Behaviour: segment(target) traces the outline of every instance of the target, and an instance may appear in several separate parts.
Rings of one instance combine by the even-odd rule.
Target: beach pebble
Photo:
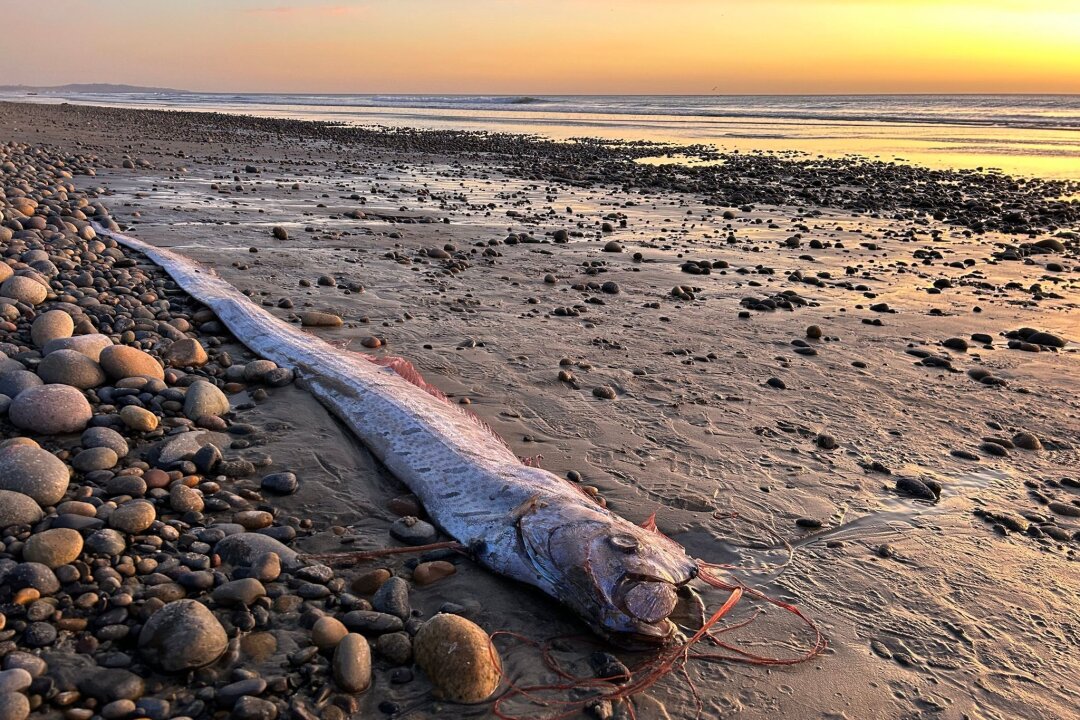
[[[42,511],[38,504],[30,497],[19,492],[0,489],[0,529],[16,525],[27,525],[35,523],[41,519]]]
[[[250,567],[254,562],[267,552],[272,552],[278,556],[284,569],[294,570],[300,566],[299,557],[296,552],[268,535],[257,533],[239,533],[225,537],[214,546],[214,552],[219,555],[223,563],[234,566]]]
[[[68,385],[83,390],[97,387],[105,382],[106,376],[100,365],[83,354],[73,350],[59,350],[46,355],[38,365],[37,372],[44,383]]]
[[[35,387],[39,387],[44,384],[42,380],[36,373],[25,370],[11,370],[0,375],[0,393],[9,398],[15,398],[24,391]]]
[[[456,566],[452,563],[445,561],[437,560],[418,564],[414,570],[412,576],[415,583],[420,586],[424,586],[432,584],[456,573]]]
[[[105,528],[96,531],[86,537],[84,544],[87,551],[97,554],[113,557],[122,554],[127,546],[124,536],[116,530]]]
[[[384,568],[378,568],[367,572],[357,577],[353,582],[351,587],[354,592],[364,595],[370,595],[374,593],[391,577],[391,573]]]
[[[74,562],[79,556],[83,548],[83,539],[80,533],[76,530],[64,528],[53,528],[30,536],[23,547],[23,557],[25,561],[40,563],[52,569]]]
[[[184,403],[184,415],[193,421],[204,416],[219,416],[228,413],[231,409],[228,399],[223,392],[210,382],[198,381],[189,386]]]
[[[119,379],[133,377],[147,377],[159,380],[164,380],[164,371],[162,367],[154,357],[138,349],[125,345],[111,345],[101,351],[99,362],[107,375],[113,379]]]
[[[212,612],[203,605],[191,599],[180,599],[167,604],[151,616],[142,628],[138,640],[139,652],[150,663],[167,672],[180,672],[205,666],[217,660],[227,650],[228,638],[224,629]]]
[[[41,434],[63,434],[83,431],[93,415],[90,405],[83,393],[70,385],[50,384],[27,389],[20,393],[12,402],[8,412],[11,422],[22,429]]]
[[[204,348],[197,340],[190,338],[183,338],[172,343],[165,354],[166,363],[171,367],[201,367],[208,362],[209,358]]]
[[[25,445],[15,445],[0,450],[0,489],[18,492],[30,497],[43,506],[55,505],[62,499],[68,488],[70,473],[68,467],[54,455],[42,449]]]
[[[604,245],[603,250],[604,252],[615,253],[619,253],[623,252],[623,246],[618,242],[613,240],[608,242]]]
[[[0,694],[0,720],[26,720],[30,713],[30,704],[27,696],[19,692],[4,692]]]
[[[46,356],[60,350],[73,350],[81,353],[96,362],[100,362],[100,357],[103,350],[113,345],[112,341],[108,336],[100,334],[88,334],[64,338],[58,338],[47,341],[42,350],[42,354]]]
[[[341,326],[343,322],[342,318],[337,315],[324,312],[311,311],[299,313],[301,324],[306,327],[334,327]]]
[[[206,506],[202,495],[195,489],[180,482],[176,482],[169,488],[169,505],[172,510],[183,513],[190,512],[202,512]]]
[[[287,229],[281,226],[274,226],[272,229],[272,236],[276,239],[284,241],[284,240],[288,240],[289,237]]]
[[[367,639],[362,635],[354,633],[349,633],[342,638],[337,645],[334,654],[332,664],[332,672],[335,683],[345,692],[354,693],[362,692],[368,688],[371,682],[371,654]]]
[[[438,614],[423,624],[414,638],[413,649],[415,660],[431,681],[439,695],[449,701],[465,703],[479,702],[490,696],[500,684],[502,669],[498,654],[485,631],[474,623],[458,615]]]
[[[323,616],[317,620],[312,628],[311,635],[312,644],[324,651],[335,648],[348,633],[347,629],[341,621],[331,616]]]
[[[118,457],[115,451],[107,447],[98,447],[85,449],[77,454],[72,461],[72,467],[81,472],[86,473],[113,468],[118,462]]]
[[[0,693],[17,692],[24,692],[28,690],[34,678],[27,670],[19,667],[13,667],[6,670],[0,671]]]
[[[248,606],[266,595],[266,590],[262,583],[253,578],[243,578],[224,583],[216,588],[211,595],[214,601],[220,605],[229,607]]]
[[[143,408],[133,405],[128,405],[121,409],[119,415],[124,424],[130,429],[139,432],[151,432],[157,428],[159,423],[158,417],[152,412]]]
[[[83,448],[87,449],[105,447],[110,449],[120,458],[127,456],[129,449],[128,443],[121,434],[110,428],[102,426],[88,428],[83,432],[80,441]]]
[[[610,386],[606,385],[595,387],[592,392],[593,396],[601,399],[614,400],[617,396],[615,389]]]
[[[411,615],[411,609],[408,594],[408,585],[401,577],[389,577],[379,588],[372,597],[371,603],[374,610],[398,617],[406,621]]]
[[[74,321],[68,313],[61,310],[50,310],[38,316],[31,325],[31,340],[37,347],[42,348],[51,340],[71,337],[74,330]]]
[[[296,475],[291,472],[281,472],[269,474],[265,476],[261,479],[260,486],[263,490],[277,494],[285,495],[295,493],[298,488],[298,481]]]
[[[1042,450],[1043,446],[1039,438],[1035,435],[1029,432],[1024,431],[1018,433],[1013,436],[1012,441],[1015,446],[1022,449],[1034,451]]]
[[[156,512],[153,504],[145,500],[129,500],[115,509],[109,516],[108,522],[111,527],[122,532],[130,534],[138,534],[148,529],[156,519]]]
[[[412,638],[407,632],[386,633],[376,638],[375,647],[378,654],[392,665],[406,665],[412,660]]]
[[[0,296],[11,298],[30,305],[37,305],[45,301],[48,295],[48,289],[41,283],[26,276],[11,276],[0,285]]]
[[[429,523],[412,516],[398,518],[391,526],[390,531],[391,537],[408,545],[416,546],[433,543],[437,538],[437,529]]]

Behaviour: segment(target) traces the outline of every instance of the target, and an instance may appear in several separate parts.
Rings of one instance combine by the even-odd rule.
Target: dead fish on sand
[[[209,269],[173,252],[97,226],[99,233],[143,254],[162,267],[185,291],[211,309],[236,338],[257,354],[297,373],[308,389],[350,429],[418,497],[435,524],[469,549],[476,560],[495,572],[539,588],[574,611],[599,634],[622,646],[663,645],[682,637],[669,617],[675,609],[678,588],[698,577],[715,586],[734,591],[736,585],[721,581],[709,571],[716,568],[690,558],[682,547],[650,526],[640,527],[600,506],[572,483],[538,467],[526,466],[489,428],[427,386],[412,367],[398,358],[385,362],[340,349],[271,315]]]

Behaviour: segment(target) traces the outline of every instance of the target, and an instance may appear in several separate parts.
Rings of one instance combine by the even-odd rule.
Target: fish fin
[[[511,511],[510,515],[517,521],[539,508],[545,506],[540,501],[540,494],[538,493],[529,498]]]
[[[654,511],[646,520],[641,523],[641,527],[646,530],[660,534],[656,524],[656,514]]]
[[[377,356],[365,353],[357,353],[374,364],[391,369],[403,379],[434,397],[457,409],[462,415],[489,433],[491,437],[509,449],[509,446],[501,436],[485,422],[475,414],[452,402],[442,391],[426,382],[414,365],[404,358],[397,356]]]

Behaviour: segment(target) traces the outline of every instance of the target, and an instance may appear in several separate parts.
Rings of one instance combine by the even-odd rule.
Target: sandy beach
[[[351,351],[404,356],[433,385],[488,423],[518,455],[580,482],[621,516],[639,524],[655,513],[658,527],[698,558],[733,565],[730,576],[806,611],[827,635],[829,649],[810,663],[776,668],[694,661],[627,705],[590,710],[591,717],[1067,718],[1080,702],[1077,607],[1080,591],[1080,180],[1023,178],[886,163],[622,143],[570,143],[486,133],[360,129],[294,120],[2,102],[0,145],[52,168],[66,157],[73,191],[42,197],[19,165],[0,162],[5,261],[14,273],[44,275],[47,300],[3,304],[5,372],[41,372],[44,352],[31,341],[31,325],[46,311],[74,312],[76,336],[99,331],[79,322],[76,275],[100,270],[66,245],[41,245],[50,201],[100,203],[123,232],[204,263],[283,320],[318,311],[341,318],[341,325],[307,329]],[[206,533],[216,523],[245,523],[305,554],[394,546],[391,526],[412,509],[407,490],[298,383],[230,376],[228,366],[256,360],[141,260],[116,250],[108,265],[146,274],[175,305],[173,330],[115,323],[101,333],[164,360],[185,335],[210,351],[209,364],[163,378],[158,393],[105,381],[86,388],[95,425],[120,429],[131,451],[104,467],[75,471],[62,496],[95,521],[133,501],[149,503],[158,523],[129,533],[122,552],[77,552],[30,601],[12,581],[0,587],[0,675],[26,666],[34,716],[92,720],[111,702],[141,703],[114,717],[237,716],[234,683],[262,684],[248,717],[486,717],[491,706],[444,703],[397,642],[373,640],[371,688],[359,695],[338,692],[327,653],[305,656],[316,621],[372,609],[371,571],[384,567],[408,588],[400,641],[439,610],[459,613],[488,632],[509,631],[537,641],[589,632],[567,610],[535,590],[496,576],[455,552],[334,566],[333,579],[290,569],[249,606],[213,601],[233,644],[219,664],[182,676],[162,672],[138,652],[155,586],[204,600],[240,577],[218,574]],[[248,473],[175,472],[170,482],[190,485],[202,509],[177,512],[166,484],[136,492],[116,479],[161,473],[148,452],[198,424],[178,408],[202,378],[224,391],[228,407],[197,427],[217,433],[227,462],[250,461]],[[795,657],[808,641],[804,629],[774,607],[747,602],[726,623],[761,616],[728,638],[757,653]],[[59,526],[58,502],[47,501],[36,520],[15,522],[2,539],[0,577],[14,576],[33,535]],[[39,433],[7,415],[3,437],[29,436],[70,466],[91,449],[77,433]],[[506,675],[521,684],[552,682],[534,647],[497,639]],[[95,696],[79,683],[101,667],[143,678],[137,695]],[[118,399],[133,395],[164,419],[156,435],[119,423]],[[598,641],[587,636],[560,644],[561,659],[583,674]],[[428,585],[412,572],[431,561],[453,563],[452,574]],[[260,477],[294,473],[296,492],[272,495]],[[95,303],[120,306],[141,293],[98,287]],[[714,611],[724,595],[701,585],[700,604]],[[697,164],[638,162],[674,154],[698,156]],[[113,587],[93,571],[123,566]],[[605,647],[632,667],[642,657]],[[689,598],[685,624],[693,627],[696,600]]]

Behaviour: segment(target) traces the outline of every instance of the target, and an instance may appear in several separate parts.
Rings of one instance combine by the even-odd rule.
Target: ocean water
[[[183,110],[205,110],[266,116],[325,120],[353,124],[534,133],[558,139],[593,137],[615,140],[641,140],[712,145],[725,150],[802,153],[835,157],[853,154],[888,161],[910,162],[933,167],[998,169],[1009,174],[1080,179],[1080,95],[692,96],[560,96],[362,95],[182,93],[20,94],[17,99]]]

